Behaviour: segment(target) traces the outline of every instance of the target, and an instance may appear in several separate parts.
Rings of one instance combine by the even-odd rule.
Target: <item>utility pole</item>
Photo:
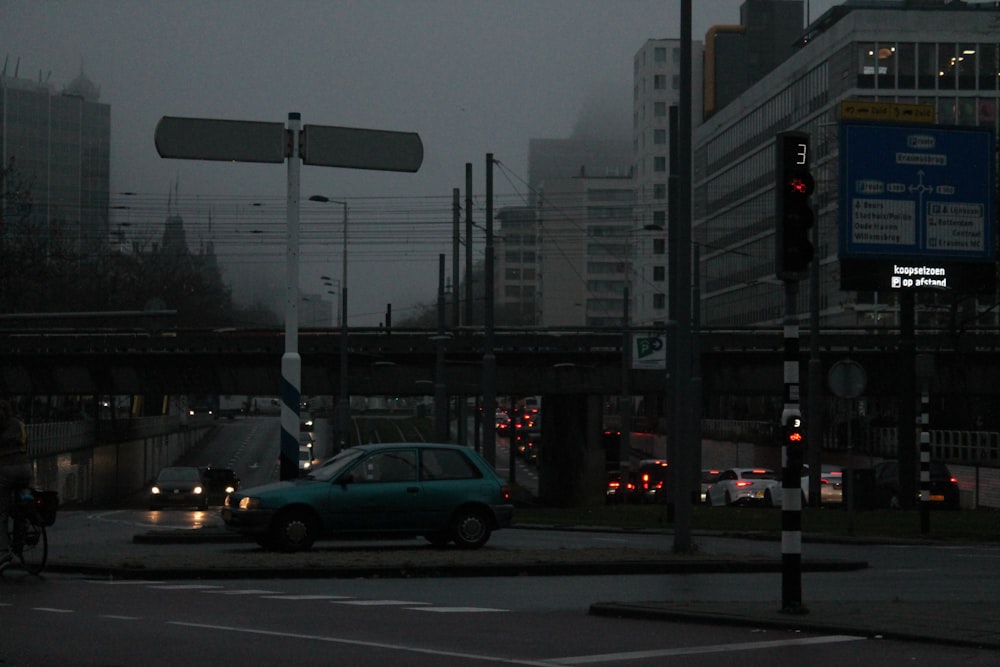
[[[484,274],[484,343],[482,387],[483,403],[480,419],[486,418],[482,432],[484,458],[495,470],[496,464],[496,435],[494,425],[496,409],[496,369],[494,319],[494,293],[493,200],[493,154],[486,154],[486,228]]]

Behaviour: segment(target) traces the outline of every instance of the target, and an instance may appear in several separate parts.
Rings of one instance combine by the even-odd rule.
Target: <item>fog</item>
[[[438,254],[451,258],[452,190],[460,187],[464,207],[465,163],[473,163],[474,219],[483,224],[486,153],[495,155],[496,208],[527,201],[527,151],[530,138],[631,136],[632,57],[648,38],[679,38],[679,0],[303,0],[288,2],[217,0],[90,0],[66,1],[0,0],[0,38],[8,76],[47,81],[59,92],[81,72],[100,87],[100,101],[111,106],[111,225],[128,243],[155,241],[170,209],[183,216],[191,250],[211,241],[238,300],[267,302],[279,312],[284,299],[287,166],[160,159],[152,142],[156,124],[162,115],[285,122],[290,112],[300,112],[303,123],[418,132],[425,150],[421,170],[412,174],[302,166],[301,199],[317,194],[349,204],[349,319],[353,326],[377,326],[389,302],[396,320],[405,318],[416,304],[435,300]],[[302,202],[300,289],[305,293],[327,294],[322,275],[339,280],[342,270],[342,204]],[[695,0],[692,37],[700,42],[710,25],[739,23],[740,0]],[[813,19],[836,2],[813,0],[809,10]],[[481,239],[473,239],[476,256],[481,258]]]

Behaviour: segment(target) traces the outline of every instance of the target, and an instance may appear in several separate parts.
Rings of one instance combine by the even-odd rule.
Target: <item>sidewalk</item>
[[[51,555],[47,571],[106,577],[156,579],[200,578],[235,579],[266,578],[536,576],[739,573],[781,572],[780,559],[739,556],[678,555],[666,550],[629,550],[626,555],[619,548],[543,549],[536,550],[489,548],[474,550],[415,548],[412,542],[320,543],[308,552],[288,554],[268,552],[222,528],[206,527],[190,530],[166,529],[137,531],[129,543],[78,538]],[[591,615],[659,619],[675,622],[739,625],[757,628],[787,629],[1000,649],[1000,605],[977,602],[909,602],[897,599],[876,602],[803,600],[806,613],[782,613],[780,601],[742,602],[672,601],[601,601],[590,605]],[[867,568],[867,562],[805,558],[802,563],[802,572],[842,572]]]

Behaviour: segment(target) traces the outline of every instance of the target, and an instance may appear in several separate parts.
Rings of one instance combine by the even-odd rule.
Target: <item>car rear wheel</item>
[[[478,508],[463,508],[454,516],[451,526],[451,537],[459,548],[474,549],[483,546],[488,540],[491,533],[490,522],[485,512]]]
[[[316,540],[318,533],[318,523],[314,517],[304,510],[296,509],[279,513],[272,523],[269,538],[271,548],[279,551],[290,552],[308,550]]]

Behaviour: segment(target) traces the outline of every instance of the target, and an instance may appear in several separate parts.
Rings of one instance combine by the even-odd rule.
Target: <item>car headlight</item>
[[[231,485],[227,486],[226,485],[225,492],[228,494],[232,494],[235,490],[235,488]]]
[[[244,510],[255,509],[259,508],[260,504],[260,499],[253,497],[245,497],[239,500],[239,508]]]
[[[203,493],[203,487],[199,485],[194,487],[193,492],[194,494],[199,495]]]
[[[161,491],[159,487],[155,485],[151,487],[151,494],[156,495],[160,493]]]

